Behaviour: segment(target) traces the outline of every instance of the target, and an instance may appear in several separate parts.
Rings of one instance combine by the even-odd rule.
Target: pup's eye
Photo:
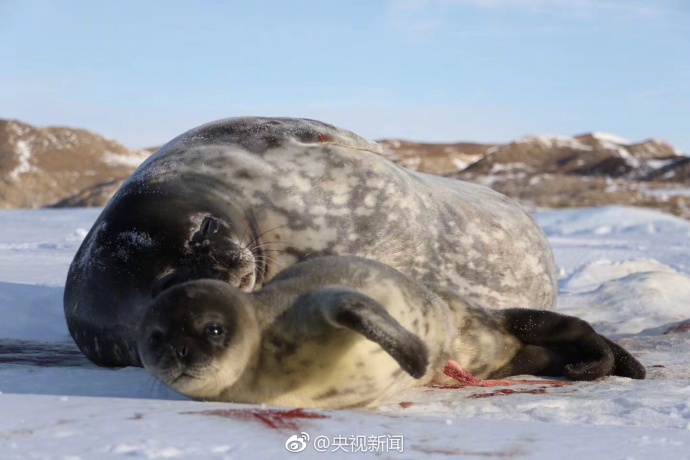
[[[148,342],[149,346],[153,347],[157,346],[162,342],[164,338],[164,334],[162,332],[158,331],[152,331],[148,338]]]
[[[212,338],[217,338],[221,337],[226,334],[225,333],[226,331],[225,327],[220,324],[214,323],[207,326],[206,325],[205,331],[204,331],[206,335]]]

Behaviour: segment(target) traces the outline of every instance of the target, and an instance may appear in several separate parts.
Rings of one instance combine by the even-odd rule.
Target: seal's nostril
[[[148,340],[148,342],[149,346],[153,347],[157,347],[163,342],[164,338],[165,338],[163,333],[159,331],[154,331],[149,335]]]
[[[205,237],[211,236],[210,235],[218,232],[220,226],[217,220],[210,216],[206,216],[203,220],[200,227],[200,233]]]
[[[183,346],[177,350],[177,353],[180,358],[184,358],[188,353],[188,349],[187,346]]]

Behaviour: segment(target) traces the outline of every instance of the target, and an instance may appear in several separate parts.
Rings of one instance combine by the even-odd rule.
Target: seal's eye
[[[150,347],[155,347],[161,344],[161,343],[164,339],[164,334],[160,331],[156,330],[152,332],[151,333],[148,338],[148,343]]]
[[[212,339],[217,339],[221,338],[225,335],[226,331],[225,327],[222,324],[214,323],[206,326],[204,332],[206,336]]]

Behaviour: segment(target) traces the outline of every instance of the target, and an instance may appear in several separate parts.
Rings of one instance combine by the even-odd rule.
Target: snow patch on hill
[[[119,154],[111,152],[105,152],[103,155],[103,160],[106,164],[115,166],[118,165],[136,168],[150,156],[150,153],[146,151],[136,151],[130,154]]]
[[[9,174],[12,179],[17,180],[19,176],[26,173],[31,172],[33,168],[31,163],[32,153],[28,143],[25,141],[16,141],[15,148],[17,156],[16,161],[17,159],[18,164]]]
[[[630,145],[631,141],[613,134],[602,132],[594,132],[590,135],[596,139],[603,142],[609,142],[614,144],[623,145]]]
[[[568,148],[578,150],[592,150],[592,147],[589,146],[574,138],[575,137],[556,135],[530,135],[521,138],[515,141],[515,144],[539,144],[547,148]]]

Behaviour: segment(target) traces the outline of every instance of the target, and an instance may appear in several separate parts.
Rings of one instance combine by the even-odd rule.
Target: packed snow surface
[[[285,448],[303,449],[295,458],[355,458],[360,455],[380,458],[637,459],[690,459],[690,222],[646,209],[609,207],[577,210],[539,212],[534,215],[552,243],[560,272],[558,311],[581,317],[634,353],[647,368],[648,380],[638,381],[617,377],[553,387],[540,383],[502,388],[416,389],[398,395],[375,410],[337,411],[296,410],[192,401],[169,391],[140,368],[104,369],[93,366],[75,350],[67,331],[62,312],[62,294],[68,265],[100,210],[0,211],[0,451],[0,459],[282,458],[291,454]]]

